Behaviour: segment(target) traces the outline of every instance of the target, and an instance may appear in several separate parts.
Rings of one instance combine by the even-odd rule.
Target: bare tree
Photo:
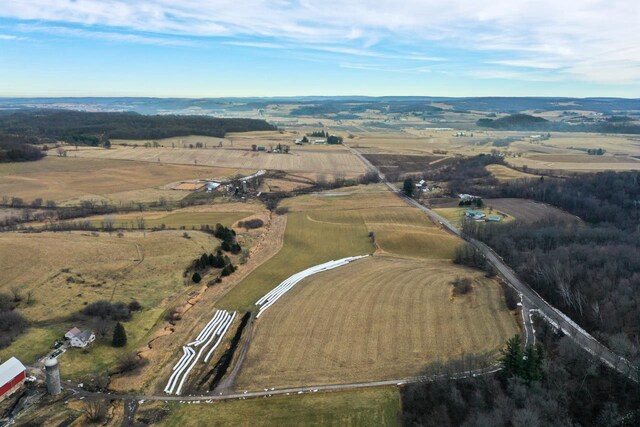
[[[106,400],[99,399],[101,400],[84,400],[81,411],[86,417],[89,422],[94,423],[98,423],[104,421],[107,415],[108,408],[108,404]]]
[[[137,228],[141,230],[145,228],[145,219],[142,217],[138,217],[136,218]]]
[[[60,146],[56,148],[56,150],[57,154],[61,157],[66,157],[67,155],[67,151],[64,147]]]
[[[11,289],[11,290],[13,297],[13,301],[16,302],[20,302],[22,299],[21,289],[19,287],[15,286],[14,285]]]

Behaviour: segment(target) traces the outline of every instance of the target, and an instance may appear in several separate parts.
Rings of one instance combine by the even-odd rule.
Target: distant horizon
[[[162,99],[189,100],[246,99],[260,99],[271,100],[294,99],[308,98],[312,100],[331,99],[352,99],[365,98],[382,99],[387,98],[392,99],[396,98],[435,99],[462,99],[485,98],[501,98],[505,99],[520,98],[543,99],[576,99],[580,100],[597,99],[605,100],[609,99],[628,100],[640,100],[640,97],[604,96],[580,96],[546,95],[542,96],[534,95],[513,96],[505,95],[482,95],[464,96],[428,95],[288,95],[254,96],[250,95],[244,96],[142,96],[129,95],[99,96],[90,95],[56,96],[37,95],[29,96],[10,96],[0,95],[0,100],[23,99],[43,99],[47,100],[66,99]]]

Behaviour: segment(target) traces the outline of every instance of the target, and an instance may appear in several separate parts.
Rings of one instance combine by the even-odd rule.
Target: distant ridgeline
[[[508,116],[496,119],[481,118],[475,123],[479,126],[499,130],[528,131],[584,132],[607,133],[640,134],[640,125],[633,123],[629,118],[617,116],[613,116],[600,122],[585,124],[572,124],[550,121],[543,118],[525,114],[514,114]]]
[[[204,116],[166,115],[141,115],[136,113],[88,112],[61,110],[31,110],[17,112],[10,114],[0,114],[0,134],[32,138],[46,138],[80,144],[97,146],[109,139],[156,139],[197,134],[205,136],[222,137],[228,132],[238,132],[275,130],[276,128],[263,120],[235,118],[216,118]]]

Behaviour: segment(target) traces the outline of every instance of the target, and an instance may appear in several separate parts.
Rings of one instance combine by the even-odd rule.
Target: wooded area
[[[616,351],[632,360],[639,359],[640,312],[637,308],[640,303],[640,235],[639,224],[640,172],[606,172],[564,180],[534,180],[505,184],[493,190],[499,193],[500,197],[520,197],[543,201],[578,216],[585,221],[563,221],[556,218],[542,218],[538,223],[528,224],[518,221],[495,224],[464,221],[463,232],[485,242],[498,252],[515,271],[548,301],[562,310],[584,327],[603,340]]]
[[[576,346],[570,338],[557,335],[544,325],[536,326],[542,346],[537,348],[544,360],[541,379],[530,381],[506,370],[499,373],[456,380],[445,378],[437,381],[412,384],[402,389],[403,424],[409,426],[475,426],[479,427],[512,426],[567,426],[571,425],[594,426],[631,426],[640,423],[640,394],[637,385],[591,359],[588,354]]]
[[[32,161],[41,159],[44,155],[41,149],[30,144],[36,143],[38,139],[32,138],[28,138],[19,136],[5,135],[0,134],[0,163],[9,162],[13,162]]]
[[[207,116],[161,115],[149,116],[126,112],[120,113],[86,112],[59,110],[30,110],[16,112],[12,114],[0,115],[0,133],[30,137],[50,138],[67,142],[97,146],[112,138],[119,139],[156,139],[188,135],[196,135],[222,137],[229,132],[264,131],[277,129],[263,120],[234,118],[215,118]]]

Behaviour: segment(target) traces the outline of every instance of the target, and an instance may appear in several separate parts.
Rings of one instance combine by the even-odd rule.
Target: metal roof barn
[[[15,389],[15,387],[22,383],[26,376],[26,368],[17,358],[13,357],[1,364],[0,367],[0,399]]]

